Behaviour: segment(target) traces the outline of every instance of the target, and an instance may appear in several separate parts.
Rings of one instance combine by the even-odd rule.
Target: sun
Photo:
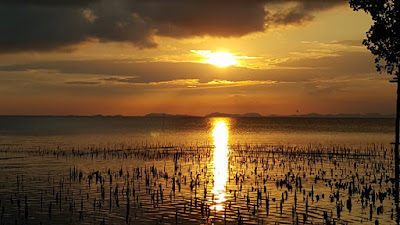
[[[241,57],[238,57],[231,53],[222,51],[214,52],[210,50],[191,50],[191,52],[201,55],[203,59],[202,63],[207,63],[221,68],[236,65],[240,63],[236,60]]]
[[[214,65],[218,67],[226,67],[235,65],[238,63],[234,56],[230,53],[226,52],[213,52],[215,53],[210,53],[206,55],[207,59],[203,62],[208,63]]]

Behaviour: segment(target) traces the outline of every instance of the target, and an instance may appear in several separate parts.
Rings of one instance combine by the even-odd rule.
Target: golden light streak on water
[[[226,185],[228,180],[229,150],[228,144],[229,136],[228,119],[224,118],[216,118],[213,122],[213,131],[212,133],[214,145],[213,164],[213,174],[214,176],[213,181],[214,187],[213,185],[212,193],[214,196],[213,204],[211,208],[220,211],[224,209],[223,203],[226,201]]]

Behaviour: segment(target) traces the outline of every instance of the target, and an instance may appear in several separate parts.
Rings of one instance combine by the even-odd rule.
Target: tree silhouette
[[[395,148],[394,152],[395,156],[395,191],[396,221],[398,225],[400,216],[399,206],[399,126],[400,104],[399,94],[400,94],[399,82],[400,70],[400,0],[349,0],[350,7],[356,11],[363,10],[372,16],[374,23],[366,34],[366,38],[363,42],[375,57],[375,63],[378,72],[385,72],[396,77],[391,82],[397,83],[396,121],[395,128]]]
[[[356,11],[362,10],[371,15],[374,22],[367,34],[367,38],[363,42],[371,52],[372,54],[376,56],[375,61],[378,72],[386,72],[393,75],[399,76],[400,48],[400,2],[395,0],[350,0],[350,6]]]

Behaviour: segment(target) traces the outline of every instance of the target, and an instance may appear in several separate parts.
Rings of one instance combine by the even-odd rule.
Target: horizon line
[[[181,114],[161,113],[150,113],[142,115],[126,115],[116,114],[112,115],[100,114],[85,115],[73,114],[20,114],[0,114],[0,117],[161,117],[165,116],[170,117],[198,117],[202,118],[213,117],[245,117],[249,118],[272,117],[338,117],[355,118],[359,117],[368,118],[369,116],[375,118],[395,118],[395,113],[384,114],[380,113],[349,113],[327,114],[314,113],[298,114],[271,114],[265,115],[258,113],[242,113],[244,114],[236,113],[224,113],[215,112],[204,115]]]

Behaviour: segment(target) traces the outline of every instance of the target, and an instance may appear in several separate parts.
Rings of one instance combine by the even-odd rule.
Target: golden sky
[[[139,0],[135,1],[123,0],[42,1],[38,3],[30,0],[7,0],[0,4],[0,27],[4,27],[0,42],[0,114],[39,115],[118,115],[144,115],[148,113],[159,112],[178,114],[203,115],[214,112],[238,113],[257,112],[265,115],[276,114],[313,113],[329,114],[348,113],[379,113],[386,114],[394,112],[395,86],[389,83],[390,76],[375,72],[373,57],[361,43],[372,22],[369,16],[362,12],[353,12],[345,0],[320,1],[314,0],[277,1],[273,0],[218,0],[214,1],[180,0]]]

